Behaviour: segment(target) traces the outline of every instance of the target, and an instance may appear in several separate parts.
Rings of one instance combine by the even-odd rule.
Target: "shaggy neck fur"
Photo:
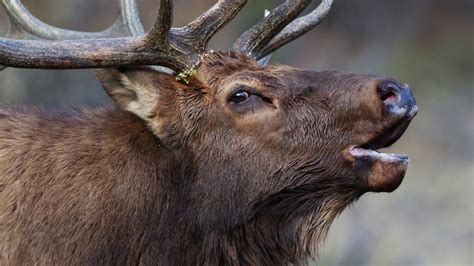
[[[211,225],[195,224],[195,218],[205,211],[190,196],[198,177],[193,176],[193,156],[184,150],[169,150],[154,137],[140,119],[127,112],[112,108],[71,114],[54,114],[31,110],[0,111],[0,227],[0,264],[65,264],[74,265],[93,264],[182,265],[186,264],[215,265],[266,265],[305,264],[309,256],[316,254],[315,249],[323,239],[332,221],[342,209],[358,196],[353,190],[336,188],[327,183],[315,184],[311,193],[297,188],[283,191],[256,204],[242,221],[225,228],[216,228]]]

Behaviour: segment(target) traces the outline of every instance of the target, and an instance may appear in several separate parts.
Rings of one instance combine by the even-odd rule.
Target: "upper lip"
[[[411,118],[404,117],[396,123],[386,129],[380,134],[379,134],[370,140],[366,143],[360,146],[361,148],[375,150],[387,147],[391,145],[401,138],[401,137],[411,122]]]

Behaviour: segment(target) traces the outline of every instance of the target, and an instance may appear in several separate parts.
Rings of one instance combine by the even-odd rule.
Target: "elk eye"
[[[230,97],[230,101],[233,103],[239,103],[243,102],[249,98],[250,96],[250,94],[246,91],[239,91],[235,93]]]

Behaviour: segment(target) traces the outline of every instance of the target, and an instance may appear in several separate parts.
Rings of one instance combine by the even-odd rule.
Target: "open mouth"
[[[396,123],[388,127],[382,132],[364,144],[356,146],[352,146],[345,150],[344,155],[346,159],[352,167],[352,172],[356,182],[364,191],[386,192],[390,192],[396,189],[401,183],[406,172],[409,160],[408,156],[400,154],[383,153],[378,150],[389,146],[396,142],[403,134],[414,117],[417,113],[418,109],[412,93],[408,85],[402,85],[392,81],[388,81],[378,85],[377,90],[383,103],[384,117],[388,119],[398,118]]]
[[[354,173],[362,182],[367,189],[371,191],[383,192],[390,192],[396,189],[401,183],[405,174],[409,160],[407,155],[399,154],[383,153],[378,150],[389,146],[396,142],[404,133],[412,119],[405,117],[389,128],[366,143],[362,145],[349,148],[349,157],[353,164],[353,169]]]
[[[359,153],[372,154],[380,157],[383,159],[388,159],[408,161],[408,156],[400,154],[395,154],[381,153],[377,150],[388,147],[395,143],[395,142],[399,140],[408,127],[412,119],[402,119],[394,125],[389,128],[382,133],[371,140],[365,144],[358,147],[353,148]]]

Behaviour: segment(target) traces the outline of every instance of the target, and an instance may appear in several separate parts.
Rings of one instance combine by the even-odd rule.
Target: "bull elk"
[[[13,26],[8,38],[0,38],[0,64],[7,67],[54,69],[92,68],[115,104],[107,107],[66,112],[52,112],[31,108],[0,108],[0,265],[260,265],[305,264],[308,258],[316,255],[332,221],[343,209],[366,192],[391,192],[401,184],[409,159],[404,155],[380,153],[377,149],[387,147],[399,139],[417,112],[417,107],[409,86],[387,77],[328,71],[317,72],[297,69],[283,65],[265,65],[264,59],[277,49],[315,27],[329,11],[332,0],[323,0],[316,9],[304,16],[298,15],[311,4],[310,0],[289,0],[281,4],[237,39],[230,51],[220,52],[207,49],[208,41],[243,8],[247,0],[221,0],[184,28],[172,28],[172,0],[159,0],[157,19],[149,32],[144,32],[134,0],[119,0],[120,16],[116,23],[106,31],[94,33],[71,31],[50,26],[38,20],[17,0],[2,0]]]

